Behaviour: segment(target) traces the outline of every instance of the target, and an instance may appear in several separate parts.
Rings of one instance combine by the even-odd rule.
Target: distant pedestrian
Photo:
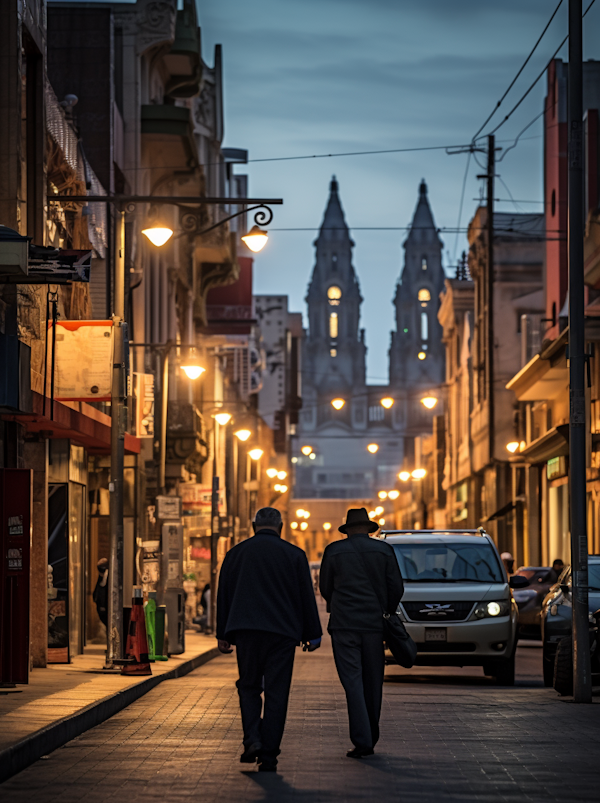
[[[565,566],[563,560],[558,558],[553,561],[551,573],[550,578],[552,583],[558,582],[560,576],[564,570]]]
[[[385,541],[370,538],[369,534],[378,530],[378,524],[369,520],[366,508],[348,510],[346,523],[338,528],[349,538],[329,544],[324,552],[320,574],[320,590],[327,603],[330,614],[328,629],[331,635],[336,666],[342,684],[346,693],[351,741],[355,747],[345,755],[354,758],[362,758],[373,754],[375,745],[379,738],[379,725],[385,664],[384,655],[382,606],[390,614],[395,614],[404,590],[403,581],[393,549]],[[376,592],[376,588],[381,589],[381,601]]]
[[[99,575],[93,593],[93,600],[96,606],[98,616],[103,624],[107,627],[108,619],[108,571],[109,563],[107,558],[101,558],[97,564],[97,568]]]
[[[201,593],[200,604],[202,608],[202,613],[193,619],[194,624],[200,625],[201,632],[210,632],[210,612],[211,590],[210,583],[206,583]]]
[[[509,579],[514,572],[514,558],[510,552],[501,552],[501,558],[506,570]]]
[[[233,547],[226,555],[221,568],[217,599],[217,636],[219,649],[223,654],[232,652],[231,644],[236,646],[239,673],[238,688],[244,736],[244,751],[240,758],[241,763],[254,763],[258,760],[260,771],[275,771],[285,724],[296,646],[302,643],[305,650],[312,651],[320,646],[322,632],[307,557],[301,549],[281,539],[282,521],[280,512],[273,508],[262,508],[257,512],[253,526],[255,536]],[[264,694],[264,712],[261,718],[263,690]]]

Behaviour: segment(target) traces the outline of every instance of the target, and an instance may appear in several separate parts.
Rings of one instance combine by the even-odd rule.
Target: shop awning
[[[569,451],[569,428],[568,424],[563,424],[550,430],[544,435],[529,444],[518,456],[530,463],[541,463],[546,462],[552,458],[561,456],[568,455]]]
[[[20,422],[28,433],[42,433],[44,438],[61,439],[68,439],[84,447],[92,454],[109,454],[111,438],[111,417],[84,402],[54,402],[54,415],[51,419],[50,408],[50,399],[46,398],[46,410],[44,414],[44,398],[40,393],[32,392],[32,413],[24,414],[3,414],[2,419]],[[125,453],[130,454],[139,454],[141,449],[141,439],[125,433]]]

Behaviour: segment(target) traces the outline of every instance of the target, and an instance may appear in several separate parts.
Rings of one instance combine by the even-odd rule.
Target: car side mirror
[[[512,575],[509,580],[509,586],[514,589],[521,589],[529,586],[529,581],[527,578],[520,575]]]

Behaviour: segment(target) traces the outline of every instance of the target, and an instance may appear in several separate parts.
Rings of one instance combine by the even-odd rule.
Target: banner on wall
[[[84,320],[78,321],[56,321],[54,365],[54,398],[59,401],[110,401],[111,396],[113,353],[113,322],[109,320],[94,321]],[[50,320],[48,327],[47,378],[46,394],[50,396],[52,365],[53,324]]]

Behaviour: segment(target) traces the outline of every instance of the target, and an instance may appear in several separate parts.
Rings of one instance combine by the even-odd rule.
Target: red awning
[[[68,439],[84,447],[92,454],[109,454],[111,437],[111,417],[84,402],[54,402],[54,417],[50,417],[50,399],[46,398],[46,411],[44,415],[44,397],[40,394],[32,392],[33,413],[5,414],[1,417],[5,420],[17,421],[22,424],[27,432],[43,433],[45,438]],[[141,439],[125,433],[125,454],[139,454],[141,449]]]

